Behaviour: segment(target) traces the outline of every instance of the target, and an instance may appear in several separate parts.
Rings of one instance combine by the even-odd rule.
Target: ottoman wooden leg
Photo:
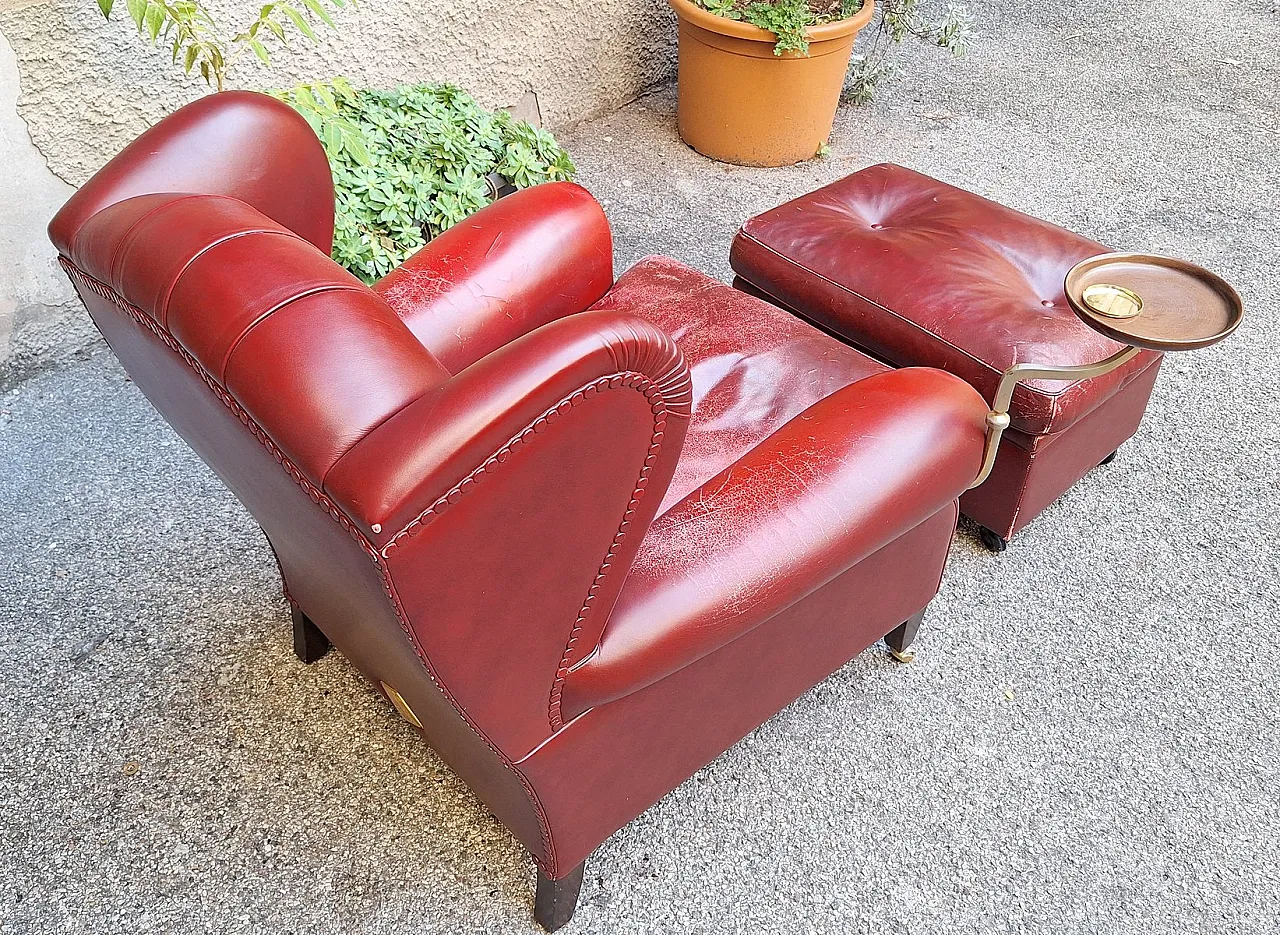
[[[889,649],[892,658],[901,663],[913,661],[915,653],[910,647],[916,636],[926,613],[923,609],[886,635],[884,639]]]
[[[1110,464],[1117,458],[1119,449],[1113,451],[1101,461],[1099,462],[1099,466],[1104,466]]]

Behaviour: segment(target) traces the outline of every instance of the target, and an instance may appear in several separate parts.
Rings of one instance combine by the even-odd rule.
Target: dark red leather
[[[377,522],[382,532],[370,536],[401,586],[399,596],[413,633],[454,695],[507,755],[518,760],[560,726],[560,694],[567,669],[593,648],[678,460],[690,409],[689,371],[670,337],[641,319],[614,312],[589,312],[553,322],[475,363],[435,392],[406,407],[357,446],[331,472],[326,489],[365,527]]]
[[[787,307],[899,366],[935,366],[962,377],[990,400],[1003,371],[1015,363],[1088,364],[1118,352],[1121,346],[1083,324],[1069,308],[1062,290],[1065,274],[1079,261],[1108,249],[1073,233],[900,166],[884,164],[863,170],[746,221],[733,244],[730,261],[737,274]],[[1073,383],[1035,381],[1018,386],[1011,411],[1012,427],[1031,436],[1060,431],[1105,401],[1159,355],[1147,351],[1107,376]]]
[[[571,714],[642,689],[749,632],[948,505],[980,469],[985,411],[971,388],[955,377],[933,369],[911,368],[878,374],[828,396],[796,417],[666,512],[653,524],[595,651],[569,676],[565,703]]]
[[[782,311],[748,297],[695,270],[664,257],[647,257],[623,275],[595,309],[624,309],[648,319],[676,339],[691,369],[696,409],[676,472],[663,500],[662,511],[681,500],[814,403],[849,384],[889,369]]]
[[[323,150],[315,145],[315,135],[305,120],[288,105],[269,96],[245,91],[228,91],[195,100],[147,131],[110,161],[71,197],[49,225],[50,239],[64,256],[81,225],[102,208],[134,196],[159,192],[181,192],[232,195],[312,243],[328,255],[333,244],[334,206],[332,174]]]
[[[68,247],[77,267],[167,328],[213,379],[226,388],[313,483],[320,484],[337,459],[368,431],[450,376],[382,300],[306,241],[274,223],[243,202],[223,195],[140,195],[105,208],[84,222]]]
[[[502,302],[431,301],[398,309],[413,326],[452,320],[466,340],[434,339],[444,364],[376,293],[353,281],[277,214],[265,217],[260,180],[273,177],[279,205],[323,202],[328,190],[301,191],[314,176],[278,174],[273,166],[245,166],[245,200],[220,186],[236,169],[222,152],[190,155],[216,125],[250,153],[265,152],[260,108],[237,95],[214,95],[157,126],[150,138],[213,167],[203,188],[197,166],[183,162],[169,185],[158,173],[152,148],[131,149],[86,188],[101,195],[90,212],[75,198],[51,225],[64,265],[105,337],[146,395],[247,506],[272,542],[290,597],[371,680],[395,687],[422,723],[423,734],[555,878],[566,875],[607,836],[771,714],[925,605],[936,591],[960,493],[977,469],[983,403],[969,387],[939,372],[886,370],[770,307],[667,261],[648,261],[587,313],[598,283],[599,216],[577,189],[561,187],[511,203],[555,216],[580,233],[544,259],[553,271],[504,286],[515,324],[505,324]],[[320,145],[299,134],[278,157],[284,166],[313,164]],[[447,269],[446,245],[429,245],[414,264]],[[554,221],[516,213],[515,231],[556,230]],[[485,259],[474,253],[462,268],[496,289]],[[541,242],[536,236],[499,265],[513,271]],[[564,284],[575,263],[585,281]],[[684,464],[685,431],[697,440]]]
[[[937,591],[957,517],[955,505],[950,505],[797,603],[719,649],[642,690],[591,709],[570,722],[518,765],[535,789],[552,834],[553,877],[571,871],[606,838],[705,765],[712,750],[723,751],[879,639],[887,621],[903,621],[925,606]]]
[[[1019,433],[1005,433],[990,477],[980,486],[965,493],[960,500],[963,513],[1008,540],[1055,500],[1137,432],[1163,359],[1159,357],[1103,404],[1057,434],[1028,437]]]
[[[589,307],[609,289],[613,281],[611,232],[601,207],[586,190],[572,183],[551,183],[519,191],[496,202],[443,233],[372,287],[397,311],[418,339],[454,373],[542,324]]]

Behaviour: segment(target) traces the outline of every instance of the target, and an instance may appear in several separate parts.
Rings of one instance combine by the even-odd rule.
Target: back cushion
[[[71,259],[83,272],[107,285],[173,336],[210,378],[224,386],[307,478],[320,487],[328,470],[349,447],[399,409],[450,377],[382,299],[306,241],[236,199],[223,196],[166,193],[134,197],[105,208],[86,221],[69,244]]]

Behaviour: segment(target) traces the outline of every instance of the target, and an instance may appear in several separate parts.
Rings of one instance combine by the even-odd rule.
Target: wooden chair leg
[[[296,606],[292,608],[293,642],[295,654],[304,664],[312,664],[324,656],[331,645],[325,634]]]
[[[889,633],[884,639],[890,651],[891,656],[898,662],[910,662],[914,657],[914,651],[910,647],[915,638],[923,620],[926,610],[922,610]]]
[[[575,911],[583,878],[585,862],[562,878],[554,881],[538,868],[535,902],[535,919],[547,932],[554,932],[569,922]]]

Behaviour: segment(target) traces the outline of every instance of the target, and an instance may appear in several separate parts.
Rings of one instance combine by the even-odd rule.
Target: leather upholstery
[[[50,225],[64,264],[98,327],[145,394],[246,505],[272,542],[289,597],[371,680],[395,686],[421,722],[423,734],[555,878],[566,876],[606,837],[757,724],[925,605],[937,589],[961,491],[977,470],[985,405],[963,382],[933,370],[890,371],[764,304],[662,259],[644,263],[598,303],[608,226],[579,187],[551,185],[481,211],[457,237],[428,245],[411,266],[459,281],[410,288],[418,273],[388,278],[375,292],[354,281],[315,247],[332,192],[312,174],[279,172],[323,159],[313,137],[269,129],[293,126],[278,101],[237,94],[210,96],[168,119],[103,169]],[[256,157],[240,163],[209,143],[210,126]]]
[[[328,470],[359,438],[449,375],[382,300],[304,239],[272,222],[244,202],[222,195],[152,194],[130,198],[107,207],[86,220],[69,244],[71,258],[83,273],[108,287],[173,335],[211,377],[237,399],[311,482],[321,485]]]
[[[1007,539],[1023,528],[1063,493],[1137,432],[1162,362],[1159,357],[1103,404],[1061,432],[1029,438],[1018,433],[1005,433],[991,475],[982,485],[966,492],[961,499],[961,509],[967,516]]]
[[[99,171],[69,199],[50,224],[49,236],[63,256],[83,222],[103,208],[136,195],[167,192],[233,195],[328,254],[332,246],[334,219],[333,181],[328,161],[304,118],[275,99],[254,92],[230,91],[197,99],[148,130]]]
[[[676,472],[663,500],[662,512],[681,500],[819,400],[851,383],[889,369],[775,308],[749,298],[703,274],[667,258],[649,256],[624,274],[595,309],[626,309],[649,320],[675,338],[690,368],[695,412]]]
[[[569,183],[536,186],[502,198],[480,216],[473,216],[444,232],[372,287],[397,311],[413,333],[454,373],[538,326],[583,309],[604,295],[613,282],[612,237],[602,208],[584,188]]]
[[[955,413],[973,405],[973,391],[956,378],[934,369],[910,368],[878,374],[822,399],[688,495],[653,524],[594,653],[570,674],[566,702],[571,714],[647,686],[741,637],[931,516],[976,475],[981,460],[982,428],[977,419],[955,419]]]
[[[1065,274],[1078,262],[1108,249],[1081,236],[902,167],[885,163],[863,170],[746,221],[734,242],[730,260],[737,275],[790,308],[897,366],[935,366],[962,377],[990,401],[1002,372],[1015,363],[1089,364],[1115,353],[1123,347],[1083,324],[1069,308],[1062,290]],[[1010,412],[1012,428],[1032,436],[1060,431],[1097,407],[1159,356],[1147,351],[1105,377],[1073,382],[1035,381],[1018,385]]]

